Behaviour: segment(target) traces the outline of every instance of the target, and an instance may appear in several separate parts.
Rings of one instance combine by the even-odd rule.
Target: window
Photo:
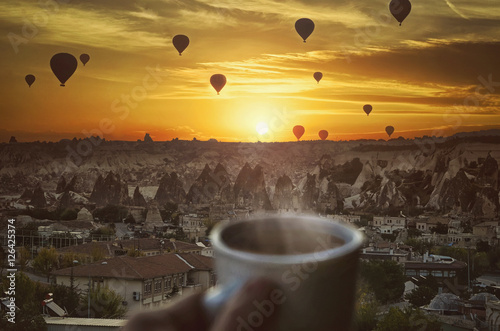
[[[152,281],[146,281],[144,284],[144,295],[150,295],[152,290]]]
[[[161,280],[156,280],[155,282],[154,289],[154,293],[160,293],[162,288],[162,280],[160,279]]]
[[[406,275],[409,276],[416,276],[417,274],[416,270],[412,269],[407,269],[406,271]]]
[[[172,285],[171,283],[172,279],[170,277],[166,279],[165,282],[165,289],[170,289]]]
[[[427,270],[420,270],[419,275],[425,276],[429,275],[429,271]]]
[[[443,275],[442,271],[440,270],[435,270],[431,272],[432,276],[438,277],[442,277]]]

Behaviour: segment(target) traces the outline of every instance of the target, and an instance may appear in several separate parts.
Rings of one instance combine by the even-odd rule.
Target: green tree
[[[50,279],[50,273],[57,267],[58,261],[58,256],[55,248],[51,247],[52,248],[43,248],[38,254],[33,261],[33,267],[36,271],[46,275],[48,283]]]
[[[19,255],[19,259],[20,269],[23,270],[24,270],[28,264],[31,258],[31,253],[29,249],[24,246],[23,246],[19,249],[18,253]]]
[[[377,300],[383,304],[393,301],[399,300],[402,296],[404,292],[406,278],[404,274],[404,268],[395,261],[387,260],[379,261],[381,260],[372,260],[374,261],[361,262],[361,276],[368,285],[368,286],[374,293]]]
[[[377,324],[375,331],[398,331],[402,330],[409,331],[418,331],[422,330],[429,331],[441,331],[441,324],[437,319],[430,316],[426,316],[421,310],[412,308],[407,308],[403,310],[393,307],[389,311]]]
[[[405,299],[409,300],[409,301],[413,306],[418,307],[429,304],[434,297],[435,297],[438,292],[431,288],[427,286],[419,286],[418,288],[414,289],[409,293],[405,295]]]
[[[92,248],[91,253],[91,261],[94,262],[99,261],[105,259],[106,255],[104,250],[100,247],[96,246]]]
[[[12,323],[8,321],[9,316],[2,310],[0,321],[0,329],[6,331],[17,331],[21,330],[38,331],[47,331],[47,325],[41,313],[41,309],[39,303],[31,302],[21,307],[17,306],[21,309],[17,311],[16,310],[15,323]]]
[[[96,318],[110,318],[115,319],[122,318],[127,311],[127,308],[121,303],[125,300],[122,297],[112,290],[106,287],[97,286],[96,288],[91,290],[90,295],[90,307],[91,317]],[[88,292],[82,299],[80,308],[81,312],[87,313],[88,299]]]
[[[39,282],[34,282],[22,272],[18,272],[15,276],[16,289],[15,290],[16,306],[20,308],[16,313],[15,324],[8,321],[9,316],[2,312],[0,320],[0,330],[10,331],[27,330],[41,331],[47,329],[45,321],[41,315],[41,298],[37,294],[42,292]],[[5,276],[2,281],[4,291],[8,289],[10,282]]]
[[[377,323],[377,314],[379,310],[380,305],[376,299],[374,294],[369,288],[367,284],[361,280],[357,282],[359,283],[356,294],[356,306],[354,320],[354,324],[357,331],[370,331],[374,329]]]
[[[65,308],[70,316],[76,317],[76,310],[79,305],[80,299],[80,294],[78,290],[74,287],[70,287],[58,284],[50,285],[50,292],[53,293],[53,296],[57,304]]]
[[[7,254],[4,249],[3,246],[0,245],[0,275],[3,275],[3,269],[6,264],[5,261],[7,257]]]
[[[434,233],[443,234],[447,234],[448,232],[448,225],[438,222],[436,225],[436,227],[432,228],[432,232]]]
[[[433,244],[432,243],[416,239],[417,238],[410,238],[405,241],[406,246],[407,245],[413,247],[413,250],[418,253],[422,255],[426,252],[431,250],[433,246]]]

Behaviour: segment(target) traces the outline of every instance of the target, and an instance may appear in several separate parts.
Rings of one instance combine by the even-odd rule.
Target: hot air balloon
[[[215,74],[211,76],[210,81],[210,82],[213,87],[217,92],[218,95],[219,93],[225,85],[226,83],[226,78],[224,75],[220,74]]]
[[[85,66],[88,61],[90,60],[90,56],[87,54],[81,54],[80,56],[80,60],[83,64]]]
[[[363,106],[363,108],[364,112],[368,115],[367,116],[371,113],[372,109],[372,106],[368,104],[367,104]]]
[[[35,76],[31,74],[29,74],[25,76],[25,80],[29,87],[33,84],[35,80]]]
[[[320,130],[318,134],[321,139],[322,140],[326,140],[326,139],[328,136],[328,131],[324,130]]]
[[[76,58],[72,55],[67,53],[58,53],[53,56],[50,61],[50,65],[53,72],[58,79],[61,83],[60,86],[65,86],[64,84],[72,75],[75,71],[77,67],[78,63]]]
[[[295,126],[294,125],[293,132],[295,136],[296,136],[297,140],[301,140],[300,139],[305,132],[305,128],[303,126],[299,125]]]
[[[394,131],[395,130],[393,126],[387,126],[385,129],[386,132],[389,136],[390,137]]]
[[[318,85],[321,79],[322,79],[323,75],[321,72],[315,72],[313,75],[313,76],[318,83]]]
[[[407,0],[391,0],[389,7],[391,13],[399,23],[400,27],[403,21],[409,14],[411,10],[411,3]]]
[[[178,51],[180,56],[182,55],[181,53],[186,49],[189,44],[189,39],[187,36],[183,35],[177,35],[173,37],[172,42],[174,46],[177,50]]]
[[[297,32],[302,38],[305,44],[307,38],[311,35],[315,27],[315,26],[313,21],[307,18],[302,18],[298,20],[297,20],[295,24],[295,28]]]

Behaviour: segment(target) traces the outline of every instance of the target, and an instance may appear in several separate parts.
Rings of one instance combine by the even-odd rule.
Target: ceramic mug
[[[363,240],[363,235],[350,225],[315,217],[294,217],[276,217],[221,223],[213,229],[211,237],[215,255],[215,265],[217,280],[216,288],[205,295],[204,304],[209,315],[215,316],[224,303],[248,280],[258,277],[267,277],[280,286],[271,291],[269,299],[262,303],[255,303],[255,311],[247,316],[238,317],[238,330],[252,331],[260,326],[279,304],[278,331],[313,330],[318,331],[351,330],[357,273],[358,257]]]

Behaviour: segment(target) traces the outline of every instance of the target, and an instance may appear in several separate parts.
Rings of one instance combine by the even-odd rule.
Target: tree
[[[36,271],[46,275],[48,283],[50,279],[50,273],[57,267],[58,259],[57,253],[54,247],[49,248],[44,248],[40,251],[33,261],[33,267]]]
[[[381,260],[372,260],[374,261],[361,262],[361,277],[365,280],[369,287],[374,293],[377,300],[384,304],[392,301],[396,301],[400,299],[404,292],[406,278],[404,274],[404,268],[395,261],[387,260],[379,261]]]
[[[31,280],[22,272],[17,272],[15,278],[16,288],[15,290],[16,306],[20,308],[16,313],[15,324],[8,321],[7,319],[9,316],[2,313],[0,321],[0,330],[11,331],[26,330],[43,331],[48,330],[45,321],[41,315],[41,300],[37,294],[41,293],[42,290],[40,284]],[[3,286],[5,291],[10,283],[5,277],[2,284],[8,284]]]
[[[432,228],[432,232],[434,233],[443,234],[447,234],[448,232],[448,225],[438,222],[436,225],[436,227]]]
[[[489,241],[485,241],[479,240],[476,244],[476,248],[478,252],[483,252],[488,253],[490,250],[490,246],[488,242]]]
[[[358,283],[358,286],[356,295],[357,299],[354,320],[354,324],[357,331],[370,331],[374,329],[377,323],[377,315],[380,305],[376,299],[374,293],[370,290],[368,286],[364,281],[360,280]]]
[[[105,252],[101,247],[95,246],[97,247],[93,247],[91,251],[91,261],[94,262],[102,260],[105,258]]]
[[[57,303],[59,305],[65,308],[70,316],[74,316],[77,317],[75,313],[80,301],[80,294],[76,287],[70,287],[58,284],[50,286],[50,292],[53,293],[53,296]]]
[[[431,331],[441,331],[441,323],[434,317],[426,316],[421,310],[412,308],[406,308],[403,310],[393,307],[389,311],[377,324],[375,331],[398,331],[402,330],[409,331],[418,331],[422,330]]]
[[[22,246],[19,250],[19,259],[20,269],[23,270],[28,264],[31,258],[31,252],[24,246]]]
[[[409,239],[405,241],[405,245],[412,246],[415,252],[417,252],[422,255],[426,252],[431,250],[433,246],[431,242],[427,242],[413,238],[409,238]]]
[[[122,318],[127,311],[127,308],[121,303],[125,300],[122,297],[112,290],[106,287],[98,286],[90,291],[90,303],[91,317],[96,318],[110,318],[115,319]],[[88,292],[82,299],[80,309],[83,316],[87,313],[88,297]]]
[[[4,262],[7,257],[7,255],[4,249],[3,250],[3,246],[0,245],[0,275],[3,275],[3,271],[4,265],[7,265]]]
[[[409,301],[413,306],[418,307],[429,304],[434,297],[435,297],[438,292],[427,286],[419,286],[418,288],[414,289],[409,293],[405,295],[405,299],[409,300]]]

